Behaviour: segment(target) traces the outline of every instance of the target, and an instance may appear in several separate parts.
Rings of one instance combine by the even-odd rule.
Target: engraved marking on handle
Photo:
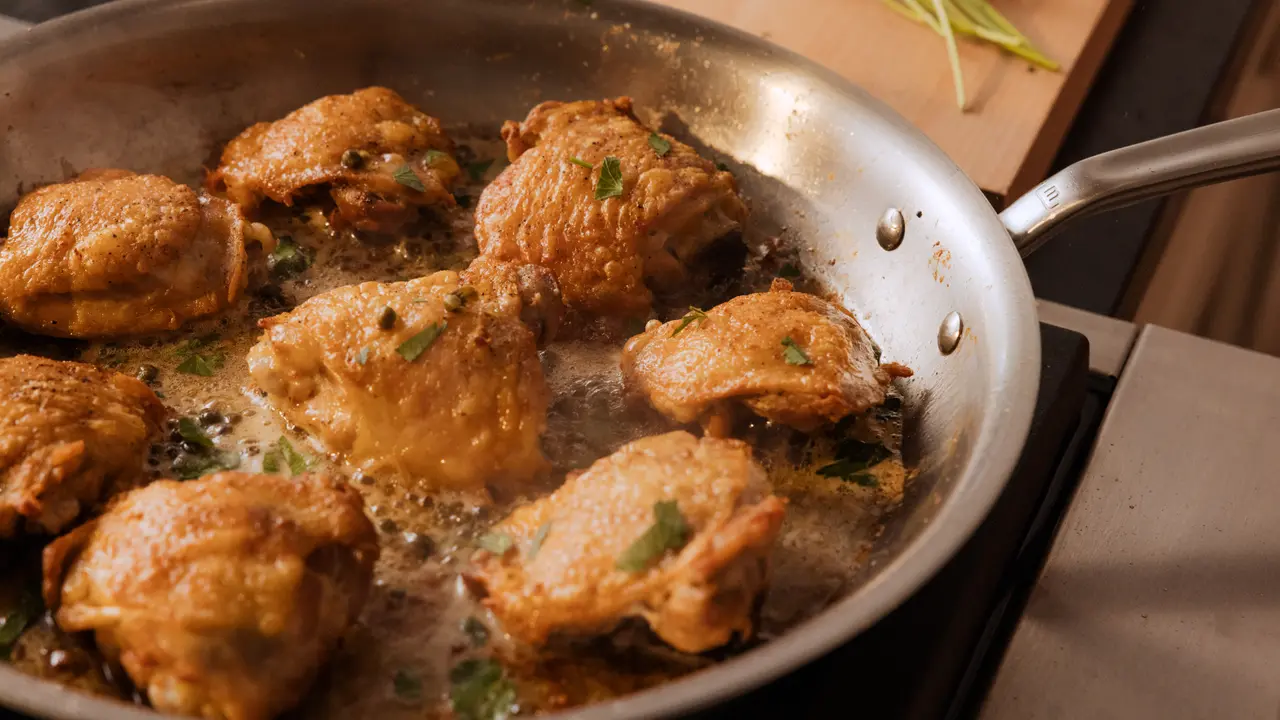
[[[1059,206],[1060,192],[1056,185],[1048,185],[1038,190],[1037,195],[1041,200],[1046,209],[1052,210]]]

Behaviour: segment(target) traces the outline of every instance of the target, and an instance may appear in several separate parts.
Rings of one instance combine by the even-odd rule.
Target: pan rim
[[[1009,344],[992,359],[998,381],[991,392],[1005,404],[984,421],[972,459],[955,480],[965,494],[964,504],[952,496],[908,546],[864,585],[782,636],[739,656],[655,688],[546,716],[579,720],[613,720],[685,714],[723,702],[779,678],[830,652],[876,623],[928,582],[970,537],[989,512],[1011,476],[1030,429],[1038,384],[1040,351],[1031,285],[1016,250],[993,209],[987,209],[982,236],[989,236],[987,248],[1003,272],[1016,314],[1009,317]],[[629,13],[631,21],[659,25],[675,21],[753,47],[787,63],[907,134],[935,161],[953,170],[957,190],[986,205],[981,191],[938,147],[889,107],[828,68],[760,38],[694,14],[640,0],[606,0],[608,5]],[[0,705],[42,717],[93,720],[154,720],[163,716],[152,710],[86,694],[22,673],[0,662]],[[107,23],[121,28],[152,9],[174,10],[183,6],[229,4],[247,0],[117,0],[39,24],[0,44],[0,64],[64,40],[63,35],[82,32]]]

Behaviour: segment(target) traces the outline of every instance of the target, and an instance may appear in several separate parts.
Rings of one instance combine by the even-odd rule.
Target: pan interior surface
[[[667,685],[569,713],[580,718],[640,718],[688,711],[744,691],[808,661],[877,621],[929,578],[958,548],[984,517],[1013,468],[1029,427],[1039,366],[1039,344],[1030,286],[1007,235],[978,189],[937,149],[891,111],[822,69],[754,38],[640,2],[492,0],[374,1],[143,0],[113,4],[42,26],[0,49],[0,109],[7,125],[0,162],[0,204],[9,210],[24,191],[93,167],[128,167],[194,183],[220,145],[253,122],[279,117],[321,95],[385,84],[447,123],[491,131],[543,100],[632,96],[643,118],[731,167],[752,207],[752,223],[799,246],[804,266],[835,292],[884,349],[884,359],[912,367],[916,376],[901,384],[907,410],[903,456],[919,473],[864,564],[860,584],[823,613],[752,651]],[[155,718],[150,712],[74,693],[18,674],[0,664],[0,702],[46,718]],[[876,243],[876,222],[887,208],[900,208],[906,222],[902,246],[887,252]],[[945,357],[938,349],[938,328],[953,311],[964,321],[958,349]]]

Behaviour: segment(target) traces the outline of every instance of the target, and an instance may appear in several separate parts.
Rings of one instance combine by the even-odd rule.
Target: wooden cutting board
[[[652,0],[726,23],[796,51],[844,75],[895,109],[922,130],[956,161],[984,190],[1010,200],[1043,178],[1076,112],[1132,4],[1132,0],[991,0],[994,5],[1044,52],[1063,66],[1059,73],[1029,68],[1027,63],[989,46],[958,38],[959,50],[970,106],[963,114],[957,107],[943,39],[925,27],[897,15],[878,0]]]

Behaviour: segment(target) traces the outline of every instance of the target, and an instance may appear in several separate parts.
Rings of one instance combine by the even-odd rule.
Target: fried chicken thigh
[[[414,217],[420,208],[431,206],[453,207],[456,203],[449,188],[461,170],[451,154],[454,148],[437,119],[423,113],[387,87],[369,87],[350,94],[321,97],[277,121],[254,124],[225,146],[219,167],[209,176],[210,190],[225,189],[227,196],[247,209],[255,208],[264,198],[289,206],[302,192],[325,185],[336,206],[335,222],[370,232],[393,232]]]
[[[547,468],[540,446],[549,399],[532,331],[520,320],[521,304],[511,293],[481,294],[455,272],[445,271],[403,283],[369,283],[340,288],[312,298],[293,311],[260,322],[266,333],[248,355],[250,374],[284,418],[308,431],[330,451],[338,453],[367,474],[389,473],[417,481],[427,489],[456,489],[484,499],[487,486],[521,485]],[[487,277],[501,287],[515,288],[514,268],[505,278],[490,267]]]
[[[154,393],[141,381],[89,365],[22,355],[0,360],[0,541],[22,533],[57,534],[118,484],[131,481],[141,474],[151,438],[159,433],[166,411]]]
[[[739,402],[766,419],[806,431],[883,403],[892,378],[910,376],[911,370],[893,363],[881,365],[875,345],[852,316],[842,308],[813,295],[793,291],[790,282],[778,278],[768,292],[738,296],[700,315],[692,310],[685,318],[665,323],[652,322],[646,331],[626,342],[620,363],[627,388],[647,398],[655,409],[681,423],[701,420],[711,434],[722,435],[727,431],[732,402]]]
[[[697,438],[683,431],[636,440],[571,478],[555,493],[518,509],[490,531],[511,540],[511,549],[500,555],[483,551],[477,552],[475,580],[485,589],[485,603],[515,638],[538,646],[555,633],[577,635],[607,632],[626,616],[642,616],[661,639],[684,652],[702,652],[727,643],[735,632],[750,635],[754,603],[767,581],[768,555],[784,518],[784,502],[771,493],[764,470],[752,459],[750,447],[736,440]]]
[[[188,482],[160,481],[122,496],[105,514],[46,547],[44,555],[44,594],[59,626],[67,632],[94,631],[98,647],[108,659],[119,662],[157,710],[215,720],[267,720],[295,705],[310,685],[318,669],[362,609],[378,554],[376,532],[363,512],[361,496],[344,483],[320,475],[282,476],[227,472]]]
[[[9,236],[0,247],[0,314],[11,323],[40,334],[82,338],[122,336],[177,329],[184,321],[216,312],[235,302],[246,283],[245,222],[238,208],[223,199],[203,196],[163,176],[135,174],[124,170],[89,171],[70,181],[46,186],[24,196],[11,215]]]
[[[633,117],[630,98],[603,101],[545,102],[534,108],[522,123],[506,122],[502,131],[512,163],[483,191],[476,210],[476,235],[481,254],[541,265],[553,271],[569,309],[587,316],[645,317],[652,301],[650,286],[659,290],[677,287],[686,275],[686,265],[710,242],[740,227],[747,212],[732,175],[672,137],[655,135]],[[596,200],[604,158],[616,157],[621,173],[621,195]]]

